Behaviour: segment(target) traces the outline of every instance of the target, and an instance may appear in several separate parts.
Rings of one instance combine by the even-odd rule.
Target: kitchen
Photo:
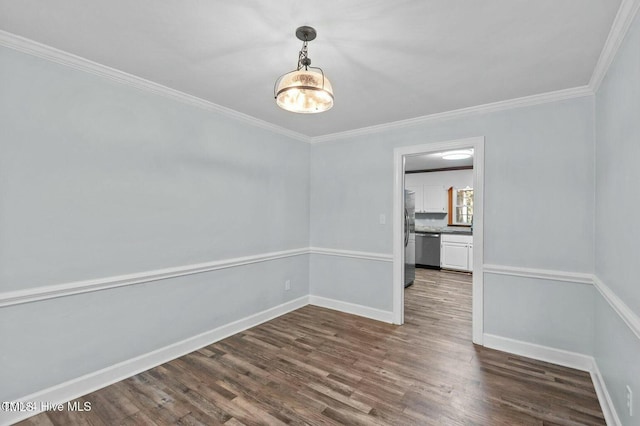
[[[407,157],[405,165],[405,202],[407,206],[405,256],[405,288],[413,283],[415,276],[415,268],[441,269],[471,273],[473,269],[473,149],[424,154]]]

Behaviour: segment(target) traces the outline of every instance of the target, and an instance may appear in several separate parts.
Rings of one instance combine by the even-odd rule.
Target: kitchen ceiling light
[[[458,160],[470,158],[472,155],[472,151],[468,150],[461,150],[457,151],[451,151],[443,153],[442,158],[446,160]]]
[[[296,37],[304,42],[299,53],[297,69],[283,75],[277,79],[274,88],[274,97],[278,106],[288,111],[299,113],[317,113],[327,111],[333,106],[334,100],[332,85],[320,67],[310,67],[311,61],[307,54],[308,42],[316,38],[317,34],[314,28],[307,26],[302,26],[296,29]],[[311,69],[320,71],[311,71]]]

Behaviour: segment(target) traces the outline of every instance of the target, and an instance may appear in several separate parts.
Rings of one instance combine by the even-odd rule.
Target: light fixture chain
[[[303,44],[302,48],[299,53],[299,58],[297,68],[297,70],[299,70],[304,66],[306,71],[309,64],[310,64],[310,60],[308,58],[308,43],[306,39],[303,43]]]

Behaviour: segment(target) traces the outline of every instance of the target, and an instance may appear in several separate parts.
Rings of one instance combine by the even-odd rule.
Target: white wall
[[[640,425],[640,343],[640,287],[638,277],[640,230],[638,223],[638,213],[640,209],[640,170],[638,163],[640,156],[640,33],[640,17],[637,15],[596,96],[596,196],[595,219],[595,273],[604,285],[608,287],[618,300],[617,306],[626,305],[628,320],[636,324],[635,333],[620,317],[609,303],[599,295],[596,306],[595,356],[621,420],[624,425]],[[634,418],[630,418],[627,413],[625,389],[626,384],[633,388],[635,413]]]
[[[439,122],[426,122],[408,127],[313,145],[311,155],[311,245],[315,247],[390,254],[392,250],[392,228],[390,219],[384,226],[378,220],[381,213],[391,219],[393,183],[393,148],[479,136],[485,136],[485,231],[484,263],[525,268],[587,273],[592,272],[593,248],[593,98],[586,97]],[[562,349],[592,353],[593,288],[582,284],[542,280],[522,280],[516,277],[485,274],[485,332]],[[386,273],[379,272],[380,264],[370,273],[360,265],[361,259],[352,262],[323,259],[323,268],[311,268],[311,291],[314,295],[337,298],[348,302],[385,310],[391,307],[391,263],[385,264]],[[535,296],[527,301],[522,294]],[[505,304],[514,308],[505,311]],[[547,305],[546,300],[558,301]]]
[[[0,51],[0,130],[0,293],[44,287],[246,256],[309,247],[309,145],[207,111],[2,47]],[[10,400],[120,362],[308,294],[309,258],[304,255],[132,286],[0,308],[0,400]],[[292,290],[284,293],[283,280],[291,278]]]

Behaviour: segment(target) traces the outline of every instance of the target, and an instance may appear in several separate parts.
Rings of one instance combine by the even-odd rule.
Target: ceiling
[[[442,169],[446,168],[469,167],[473,167],[473,156],[466,159],[454,160],[447,160],[442,158],[443,152],[435,152],[433,153],[407,156],[405,158],[405,171],[418,171]]]
[[[0,29],[152,81],[288,129],[314,137],[547,92],[588,85],[621,0],[395,0],[369,0],[300,2],[295,0],[263,1],[163,0],[106,0],[0,0]],[[282,74],[295,68],[301,43],[294,35],[298,25],[315,26],[319,36],[308,45],[313,65],[322,67],[334,86],[335,107],[326,113],[311,115],[295,114],[278,109],[273,98],[273,83]]]

